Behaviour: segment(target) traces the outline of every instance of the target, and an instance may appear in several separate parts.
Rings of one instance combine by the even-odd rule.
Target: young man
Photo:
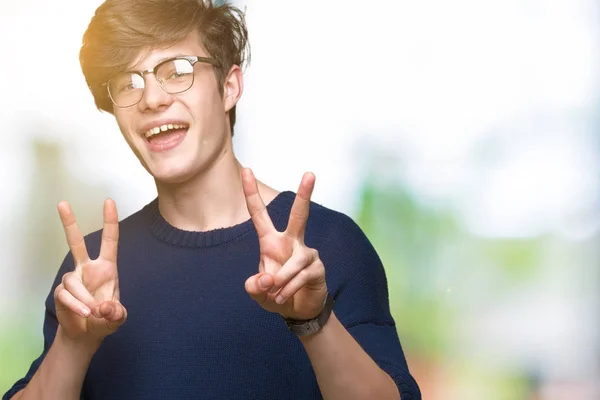
[[[81,57],[82,69],[99,109],[113,113],[123,136],[140,162],[155,179],[159,197],[142,209],[119,223],[114,201],[104,202],[104,228],[83,238],[68,202],[58,206],[70,250],[61,267],[46,303],[44,350],[24,378],[16,383],[3,399],[316,399],[420,399],[419,388],[409,372],[389,309],[387,284],[383,266],[369,241],[351,218],[309,201],[316,179],[310,172],[303,176],[297,193],[276,191],[258,180],[236,160],[231,147],[236,105],[243,91],[242,67],[247,51],[247,34],[242,13],[230,5],[217,6],[201,0],[108,0],[99,7],[84,36]]]

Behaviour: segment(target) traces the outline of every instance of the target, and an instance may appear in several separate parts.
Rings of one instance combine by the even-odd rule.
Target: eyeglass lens
[[[182,92],[190,88],[193,83],[193,65],[188,59],[173,59],[159,64],[154,70],[157,81],[166,92],[173,94]],[[108,88],[111,99],[118,107],[126,107],[135,104],[141,100],[145,86],[144,78],[140,73],[134,72],[127,72],[119,74],[111,79],[108,84]]]

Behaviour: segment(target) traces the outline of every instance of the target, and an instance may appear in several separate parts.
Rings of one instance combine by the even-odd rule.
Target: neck
[[[203,171],[190,180],[175,184],[156,181],[160,213],[167,222],[178,229],[190,231],[205,231],[233,226],[250,219],[245,200],[240,173],[243,167],[230,151]],[[258,181],[259,191],[266,205],[277,195],[276,191]]]

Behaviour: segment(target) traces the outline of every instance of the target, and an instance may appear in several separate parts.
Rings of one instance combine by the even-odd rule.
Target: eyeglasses
[[[110,99],[116,107],[123,108],[132,106],[138,103],[142,98],[145,86],[145,82],[144,77],[148,74],[154,74],[157,81],[163,90],[170,94],[175,94],[183,92],[191,88],[194,82],[194,64],[201,62],[211,64],[216,67],[219,64],[214,59],[196,56],[182,56],[165,60],[158,64],[152,69],[141,71],[133,71],[120,73],[110,79],[105,85],[107,88]]]

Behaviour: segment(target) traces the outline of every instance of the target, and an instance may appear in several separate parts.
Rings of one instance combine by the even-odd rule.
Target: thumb
[[[269,290],[274,284],[274,278],[270,274],[266,273],[259,273],[247,279],[245,283],[245,288],[250,297],[260,304],[264,303],[267,299]]]
[[[100,305],[99,309],[101,317],[107,320],[111,328],[115,329],[123,323],[124,323],[127,317],[127,312],[124,306],[120,302],[112,301],[105,301]]]

